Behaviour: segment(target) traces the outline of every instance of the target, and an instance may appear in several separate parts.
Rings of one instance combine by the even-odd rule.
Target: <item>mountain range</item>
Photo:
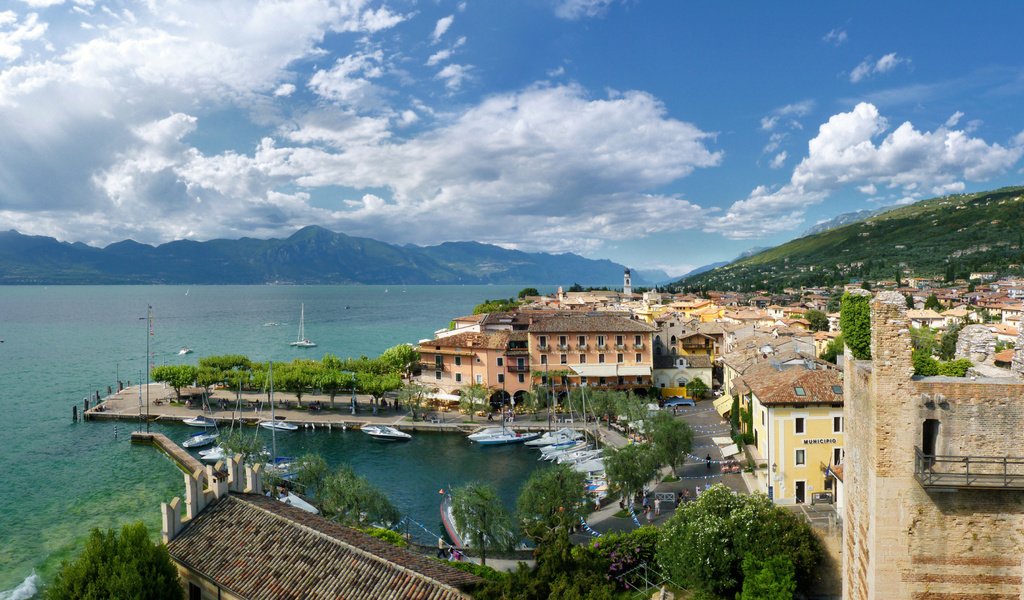
[[[475,242],[448,242],[433,246],[395,245],[367,238],[355,237],[309,225],[285,239],[221,239],[202,242],[183,240],[153,246],[127,240],[99,248],[80,243],[61,242],[50,237],[24,235],[14,231],[0,232],[0,284],[462,284],[605,285],[622,286],[624,266],[608,260],[592,260],[573,254],[528,253]],[[645,285],[669,278],[663,273],[644,272],[647,277],[634,273],[634,285]]]
[[[839,221],[855,219],[844,224],[836,223],[823,231],[801,237],[711,270],[685,277],[673,285],[684,288],[752,291],[836,285],[860,278],[872,280],[939,276],[948,280],[967,279],[972,272],[996,272],[1003,275],[1024,273],[1024,187],[1008,187],[991,191],[946,196],[925,200],[906,206],[840,216]]]

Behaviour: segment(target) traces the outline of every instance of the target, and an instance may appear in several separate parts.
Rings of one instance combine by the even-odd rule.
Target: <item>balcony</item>
[[[603,352],[608,350],[608,346],[604,344],[598,344],[596,347],[598,351],[599,351]]]
[[[507,364],[507,371],[510,373],[530,373],[530,365],[526,364],[522,365],[512,364]]]
[[[585,343],[583,344],[577,344],[576,348],[577,348],[578,351],[584,351],[588,350],[589,346],[589,345]]]
[[[544,353],[551,351],[551,347],[545,344],[546,345],[539,345],[538,347],[538,351]]]
[[[624,351],[626,347],[624,344],[616,344],[615,347],[616,350],[620,351]]]
[[[557,346],[558,350],[559,350],[564,352],[569,350],[569,346],[566,344],[560,344]]]
[[[960,488],[1024,490],[1024,457],[1000,457],[937,455],[927,455],[915,446],[915,463],[914,476],[924,488]]]
[[[426,371],[445,371],[450,370],[450,366],[444,363],[440,364],[433,362],[420,361],[419,365],[421,370],[425,372]]]
[[[641,350],[645,347],[644,346],[643,342],[639,343],[634,343],[633,347],[637,350]]]

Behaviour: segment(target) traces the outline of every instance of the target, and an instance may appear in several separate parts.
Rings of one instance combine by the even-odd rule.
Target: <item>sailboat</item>
[[[305,337],[304,328],[304,304],[302,304],[300,310],[300,319],[297,340],[289,345],[296,347],[303,347],[301,348],[317,347],[316,343]]]
[[[273,432],[280,431],[296,431],[299,427],[282,419],[277,419],[274,413],[273,384],[272,362],[270,364],[270,373],[269,377],[270,383],[270,395],[271,419],[260,422],[259,426]],[[274,449],[274,453],[276,456],[276,438],[271,438],[275,440]]]

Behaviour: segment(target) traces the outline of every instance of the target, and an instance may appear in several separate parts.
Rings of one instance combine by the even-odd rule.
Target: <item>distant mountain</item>
[[[427,247],[394,245],[367,238],[354,237],[311,225],[284,239],[252,239],[170,242],[156,247],[125,240],[100,249],[80,243],[61,242],[49,237],[23,235],[15,231],[0,232],[0,284],[454,284],[568,284],[621,286],[624,266],[610,261],[587,259],[574,254],[527,253],[474,242],[452,242]]]
[[[686,278],[700,274],[728,264],[731,261],[721,261],[699,267],[690,271],[680,277]]]
[[[858,211],[841,214],[831,219],[816,224],[804,232],[800,237],[804,237],[824,232],[834,228],[864,220],[870,217],[887,211],[893,208],[888,206],[876,209],[863,209]]]
[[[1024,187],[1010,187],[992,191],[941,197],[887,210],[850,223],[802,237],[706,272],[688,276],[676,283],[679,287],[747,291],[758,289],[780,290],[786,287],[827,286],[848,282],[852,278],[895,280],[897,276],[936,276],[965,278],[972,272],[994,271],[1000,274],[1024,274]]]
[[[643,286],[647,287],[654,286],[658,286],[672,282],[677,278],[671,277],[668,273],[663,270],[657,269],[633,269],[631,272],[632,283],[636,286]]]

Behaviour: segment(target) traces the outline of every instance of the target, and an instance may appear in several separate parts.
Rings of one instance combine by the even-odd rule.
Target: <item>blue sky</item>
[[[844,212],[1021,183],[1024,125],[1020,109],[1024,86],[1018,28],[1024,9],[1019,3],[695,3],[645,0],[393,1],[348,0],[198,1],[6,0],[0,14],[0,228],[101,245],[127,238],[154,244],[182,238],[283,237],[308,224],[396,243],[428,244],[472,239],[530,251],[569,252],[677,273],[796,237],[814,223]]]

